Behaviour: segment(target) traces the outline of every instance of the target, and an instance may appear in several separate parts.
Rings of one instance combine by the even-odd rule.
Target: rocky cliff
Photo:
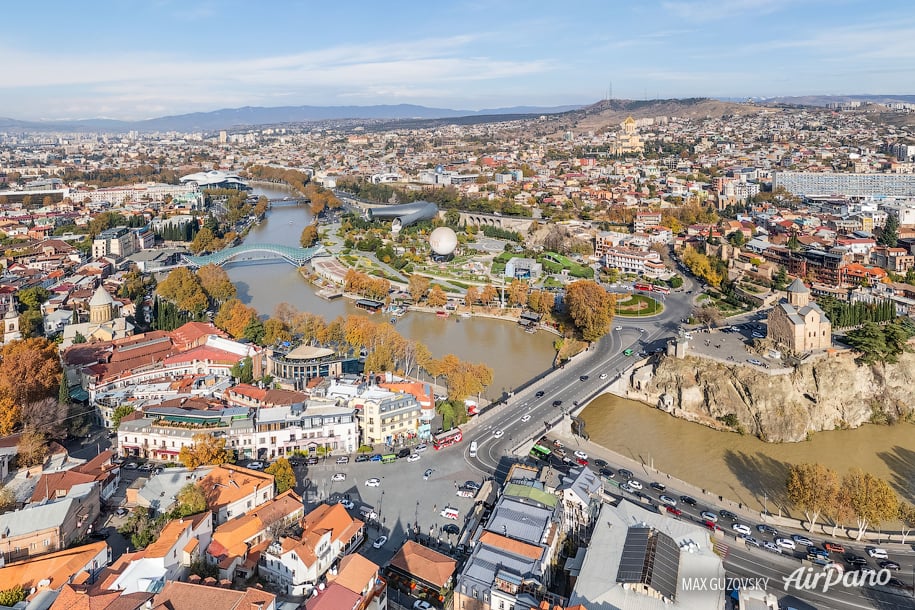
[[[802,441],[812,432],[842,428],[853,428],[867,422],[888,423],[902,419],[911,419],[915,412],[915,354],[903,354],[898,364],[867,366],[856,365],[852,353],[841,353],[785,372],[773,373],[749,366],[732,365],[691,357],[680,359],[665,357],[636,369],[631,378],[630,397],[653,404],[675,416],[723,429],[737,429],[771,442]]]

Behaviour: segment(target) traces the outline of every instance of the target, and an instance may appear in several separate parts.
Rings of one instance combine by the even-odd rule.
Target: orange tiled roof
[[[444,586],[452,576],[456,568],[457,562],[449,557],[421,545],[412,540],[406,542],[391,560],[389,564],[404,572],[415,576],[438,587]]]
[[[378,565],[359,554],[351,554],[344,557],[340,562],[338,573],[332,581],[358,594],[362,594],[368,585],[374,581],[379,569]]]
[[[203,487],[208,498],[208,502],[211,509],[215,509],[227,505],[268,486],[273,487],[274,477],[270,474],[232,465],[224,464],[213,468],[207,476],[202,479],[200,483]]]
[[[84,570],[88,565],[91,569],[92,560],[108,546],[104,540],[90,544],[76,547],[41,556],[31,558],[25,561],[12,563],[0,568],[0,582],[7,588],[11,586],[20,585],[26,590],[36,587],[40,581],[47,580],[49,584],[42,588],[57,589]]]

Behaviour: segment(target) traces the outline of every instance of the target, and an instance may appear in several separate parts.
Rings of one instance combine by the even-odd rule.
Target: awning
[[[89,394],[86,390],[81,387],[77,386],[76,388],[69,390],[69,397],[73,400],[79,402],[85,402],[89,400]]]

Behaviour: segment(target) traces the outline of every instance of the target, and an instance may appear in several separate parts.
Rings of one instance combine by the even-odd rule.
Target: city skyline
[[[25,120],[100,118],[137,120],[167,115],[248,106],[413,104],[467,110],[516,106],[588,104],[602,98],[747,97],[846,94],[907,94],[903,83],[915,82],[915,48],[903,43],[915,36],[915,15],[906,16],[903,2],[867,3],[858,0],[793,2],[786,0],[660,0],[631,5],[585,1],[566,11],[553,4],[506,2],[493,6],[474,0],[436,5],[407,2],[394,11],[366,2],[299,6],[284,2],[258,3],[160,0],[130,7],[111,2],[93,4],[93,9],[59,2],[44,3],[41,12],[23,3],[7,7],[7,27],[0,51],[5,67],[0,115]],[[30,26],[50,16],[68,25],[63,36],[37,36]]]

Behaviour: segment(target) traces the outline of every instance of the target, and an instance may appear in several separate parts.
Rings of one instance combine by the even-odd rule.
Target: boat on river
[[[449,311],[440,310],[436,312],[436,316],[442,318],[447,318],[449,315]]]

